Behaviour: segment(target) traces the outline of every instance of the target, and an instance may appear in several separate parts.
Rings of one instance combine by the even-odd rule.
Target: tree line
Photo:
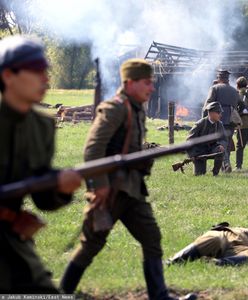
[[[24,0],[20,1],[8,0],[0,0],[0,39],[7,35],[22,34],[35,34],[42,37],[46,45],[48,58],[51,63],[52,67],[50,70],[50,82],[51,88],[66,89],[82,89],[93,88],[95,72],[93,63],[91,57],[91,48],[89,44],[69,43],[54,35],[52,39],[45,36],[39,25],[26,14],[23,19],[24,11],[28,12],[29,4],[34,0]]]

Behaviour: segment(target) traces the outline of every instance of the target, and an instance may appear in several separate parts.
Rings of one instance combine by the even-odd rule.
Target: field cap
[[[0,72],[7,68],[19,70],[20,69],[37,70],[42,70],[46,69],[49,65],[44,53],[44,46],[37,40],[19,35],[14,36],[6,37],[0,41]]]
[[[219,69],[218,71],[217,69],[217,78],[220,79],[229,79],[229,75],[232,74],[227,70],[223,69]]]
[[[135,80],[150,78],[153,76],[153,70],[152,66],[146,61],[147,60],[134,58],[135,59],[131,59],[127,60],[121,65],[120,70],[121,81],[124,82],[128,80],[128,79]]]
[[[206,110],[210,112],[212,111],[215,112],[222,113],[223,111],[221,104],[218,102],[213,102],[209,103],[206,107]]]

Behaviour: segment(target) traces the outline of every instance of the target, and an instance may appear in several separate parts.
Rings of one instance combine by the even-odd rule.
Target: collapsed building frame
[[[189,76],[193,73],[200,72],[211,73],[214,79],[216,69],[225,69],[229,70],[234,78],[241,76],[248,77],[248,51],[208,51],[191,49],[164,44],[153,41],[144,58],[153,66],[155,78],[155,90],[149,102],[147,111],[148,117],[155,118],[167,118],[167,107],[169,101],[173,101],[178,98],[176,88],[175,86],[178,85],[178,76]],[[174,86],[174,91],[168,92],[168,86]],[[194,107],[196,110],[201,108]],[[211,80],[208,85],[211,86]]]

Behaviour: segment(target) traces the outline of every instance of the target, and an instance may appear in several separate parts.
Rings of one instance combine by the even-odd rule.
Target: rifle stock
[[[197,145],[211,142],[219,139],[221,134],[213,134],[193,139],[180,144],[167,147],[154,148],[128,154],[111,156],[87,162],[73,169],[80,174],[83,179],[95,177],[102,174],[116,171],[118,169],[127,167],[132,168],[147,160],[169,155],[183,152]],[[0,200],[5,199],[9,199],[19,197],[36,192],[41,191],[57,187],[57,175],[53,172],[41,176],[37,177],[30,177],[21,181],[0,186]]]
[[[215,152],[217,153],[206,154],[193,157],[184,159],[182,162],[178,162],[172,165],[173,171],[178,171],[180,169],[183,174],[184,172],[183,166],[186,164],[190,164],[189,163],[194,161],[197,160],[202,160],[213,159],[223,154],[222,152]]]

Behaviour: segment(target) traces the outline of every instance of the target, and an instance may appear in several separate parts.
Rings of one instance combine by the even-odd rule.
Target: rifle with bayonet
[[[220,134],[217,133],[208,135],[193,139],[177,145],[166,147],[154,148],[128,154],[111,156],[91,161],[86,162],[80,166],[73,169],[80,174],[82,178],[87,179],[106,173],[113,172],[123,168],[138,168],[147,160],[184,152],[195,146],[215,141],[220,138]],[[0,186],[0,200],[21,197],[35,192],[42,191],[53,188],[57,186],[57,175],[54,171],[41,176],[30,177],[21,181]]]
[[[186,165],[190,163],[195,161],[196,160],[201,160],[214,159],[219,156],[223,155],[223,153],[221,152],[216,152],[216,153],[200,155],[198,156],[187,158],[180,162],[178,162],[172,165],[172,167],[174,171],[178,171],[180,169],[183,174],[184,174],[184,165]]]

